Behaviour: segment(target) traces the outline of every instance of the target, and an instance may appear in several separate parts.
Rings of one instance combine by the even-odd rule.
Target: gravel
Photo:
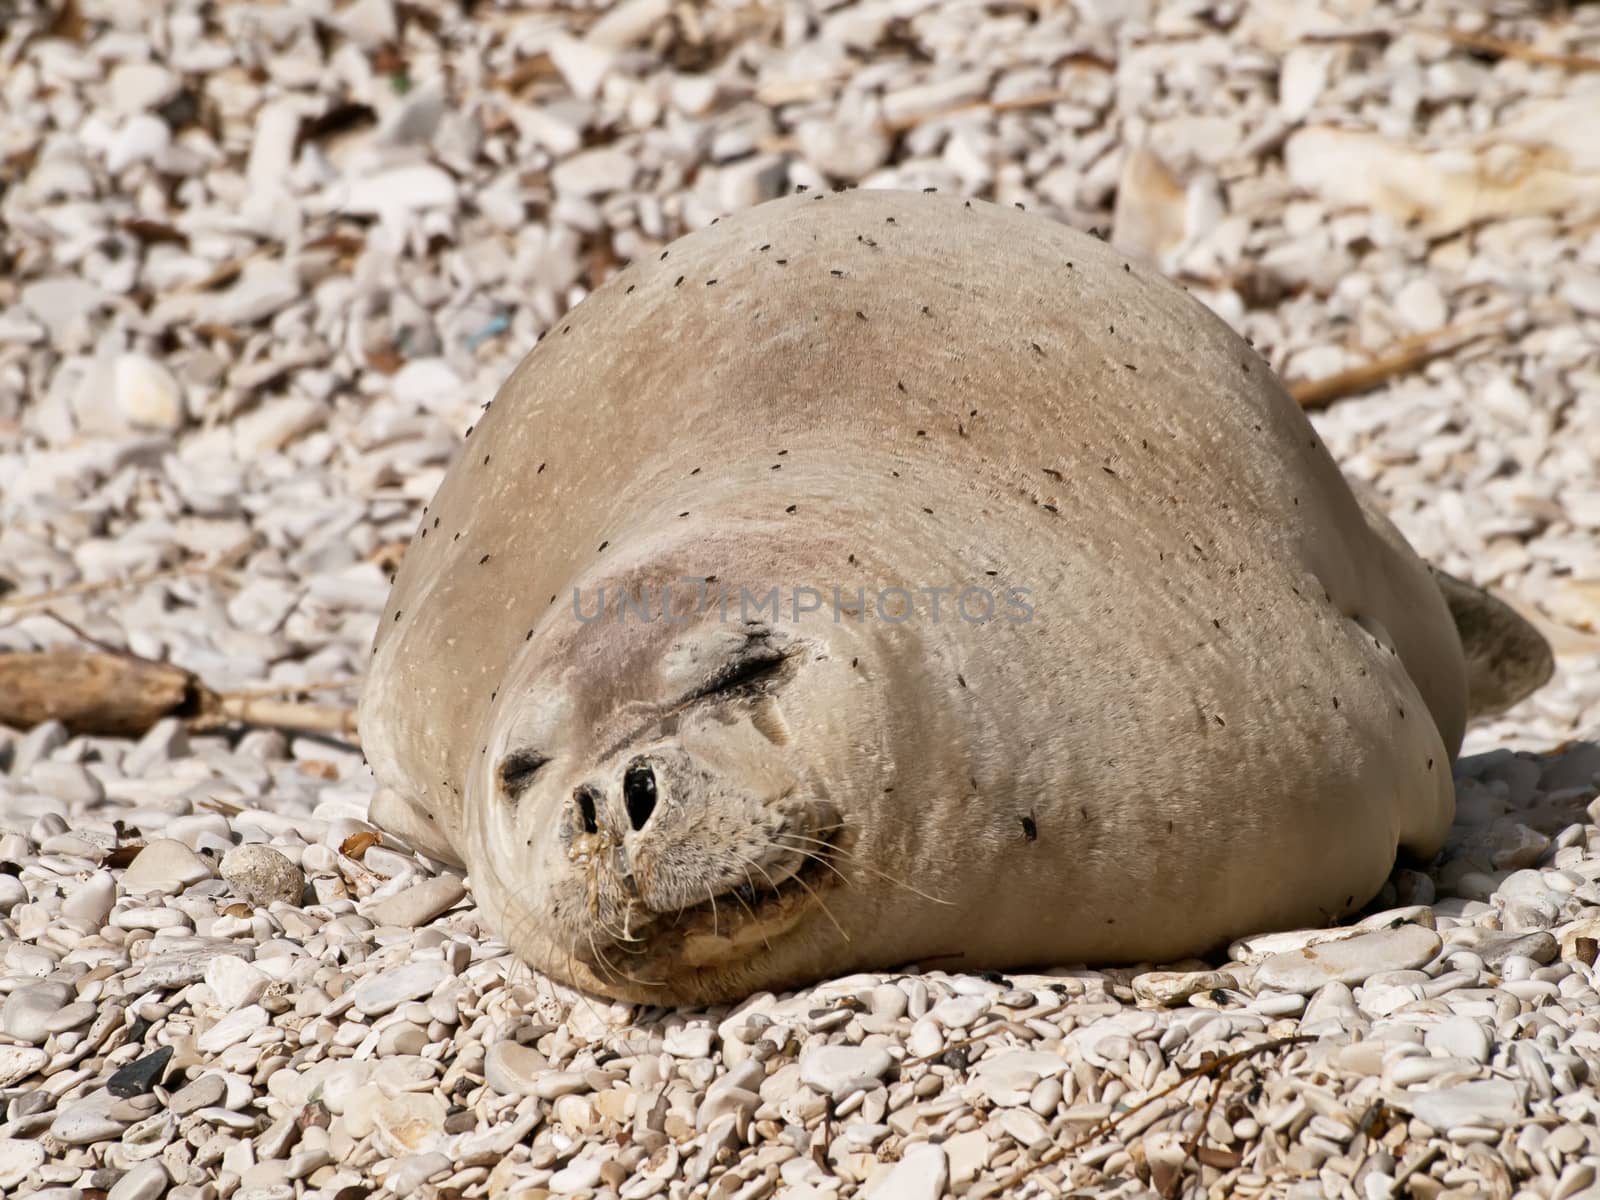
[[[1357,926],[1247,937],[1208,961],[973,977],[934,972],[861,975],[695,1013],[633,1008],[567,993],[510,958],[458,877],[366,824],[372,779],[341,737],[161,723],[137,740],[75,735],[54,721],[0,738],[0,1190],[64,1200],[281,1200],[366,1194],[654,1197],[1101,1195],[1600,1198],[1600,1002],[1593,969],[1600,937],[1600,485],[1600,90],[1575,56],[1600,57],[1600,7],[1159,3],[973,4],[948,0],[698,7],[657,0],[533,10],[368,0],[339,5],[23,4],[0,31],[0,651],[96,641],[186,668],[219,693],[258,689],[348,707],[398,555],[475,414],[534,340],[615,267],[723,214],[800,186],[930,186],[1017,204],[1101,234],[1179,278],[1296,382],[1335,376],[1451,323],[1454,350],[1314,417],[1339,462],[1374,488],[1424,556],[1505,596],[1543,624],[1558,652],[1557,679],[1525,704],[1475,727],[1457,770],[1458,824],[1438,861],[1401,867]]]

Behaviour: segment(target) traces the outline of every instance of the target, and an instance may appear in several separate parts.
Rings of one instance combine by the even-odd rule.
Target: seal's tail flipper
[[[1460,637],[1468,671],[1468,711],[1471,718],[1493,715],[1522,700],[1550,680],[1554,667],[1552,648],[1540,632],[1509,605],[1488,592],[1430,565],[1431,571],[1448,606]]]

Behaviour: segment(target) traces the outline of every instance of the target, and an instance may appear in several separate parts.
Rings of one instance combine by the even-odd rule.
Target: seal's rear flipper
[[[1468,712],[1474,718],[1493,715],[1515,704],[1548,682],[1555,668],[1551,646],[1537,629],[1507,604],[1486,591],[1430,565],[1431,572],[1446,601],[1460,637],[1468,671]]]

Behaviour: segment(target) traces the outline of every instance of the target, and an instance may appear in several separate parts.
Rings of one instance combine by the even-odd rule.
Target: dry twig
[[[1362,393],[1390,380],[1414,372],[1435,359],[1460,349],[1472,342],[1499,332],[1513,314],[1509,309],[1497,311],[1402,339],[1393,349],[1373,360],[1320,379],[1295,381],[1289,385],[1290,394],[1303,409],[1314,410],[1323,408],[1338,400]]]
[[[1486,33],[1479,33],[1453,28],[1439,28],[1419,31],[1442,37],[1458,46],[1499,57],[1579,71],[1600,70],[1600,58],[1540,50],[1529,44],[1505,39]]]
[[[290,685],[273,691],[253,688],[237,693],[220,693],[207,686],[191,671],[131,654],[59,648],[41,651],[0,653],[0,724],[25,729],[54,718],[75,733],[137,737],[166,716],[179,717],[196,729],[214,728],[231,722],[304,731],[352,735],[355,731],[355,712],[351,708],[320,705],[277,698],[315,688]]]

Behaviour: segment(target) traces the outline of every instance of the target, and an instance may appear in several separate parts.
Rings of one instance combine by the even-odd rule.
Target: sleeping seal
[[[1443,582],[1497,676],[1473,691],[1509,703],[1549,675],[1549,651],[1508,609],[1429,570],[1376,508],[1356,498],[1306,418],[1257,355],[1205,306],[1108,246],[1040,217],[960,198],[866,191],[780,199],[719,222],[616,274],[545,337],[500,390],[425,512],[383,613],[361,715],[361,738],[381,786],[373,819],[430,853],[466,865],[478,901],[512,949],[533,967],[593,992],[651,1003],[714,1002],[844,972],[935,960],[953,970],[1176,959],[1254,931],[1331,922],[1371,898],[1402,848],[1431,855],[1453,821],[1452,765],[1469,713],[1469,667]]]

